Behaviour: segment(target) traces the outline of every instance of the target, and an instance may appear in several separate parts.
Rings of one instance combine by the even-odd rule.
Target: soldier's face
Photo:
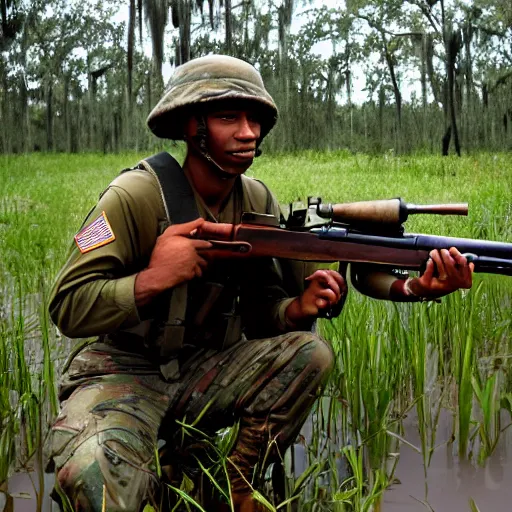
[[[255,112],[251,109],[239,109],[233,110],[223,109],[208,113],[205,118],[207,127],[207,145],[209,154],[226,172],[234,174],[242,174],[250,167],[255,156],[257,142],[261,133],[261,125]]]

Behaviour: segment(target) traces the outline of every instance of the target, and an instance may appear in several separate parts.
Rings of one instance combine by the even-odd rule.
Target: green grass
[[[502,276],[477,276],[471,292],[458,292],[444,299],[442,304],[395,304],[376,301],[351,292],[342,316],[337,321],[321,323],[322,332],[332,340],[339,358],[325,398],[318,405],[316,430],[307,451],[310,471],[298,482],[287,471],[289,496],[299,493],[300,510],[371,510],[392,478],[403,439],[402,418],[414,407],[418,415],[421,444],[425,475],[436,446],[436,429],[441,405],[453,412],[453,452],[482,465],[492,453],[506,425],[500,422],[500,409],[512,410],[512,373],[510,369],[512,306],[512,281]],[[134,165],[144,154],[128,154],[105,156],[97,154],[0,156],[0,413],[0,484],[15,465],[42,464],[41,446],[48,426],[56,411],[56,378],[68,348],[49,322],[44,303],[48,290],[87,211],[94,205],[100,193],[121,169]],[[249,174],[265,181],[283,203],[318,195],[331,203],[402,196],[408,202],[469,202],[469,218],[421,216],[407,221],[407,231],[512,242],[512,172],[512,154],[486,154],[467,156],[459,159],[428,156],[407,157],[352,155],[346,152],[323,153],[306,152],[289,155],[265,155],[256,160]],[[343,456],[348,457],[352,480],[346,481],[336,462]],[[292,510],[289,502],[278,510]]]

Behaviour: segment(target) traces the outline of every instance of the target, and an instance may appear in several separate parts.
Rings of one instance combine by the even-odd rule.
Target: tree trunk
[[[445,133],[442,138],[442,156],[448,156],[449,152],[449,148],[451,137],[451,126],[450,124],[447,128]]]
[[[471,43],[473,36],[473,28],[471,20],[468,20],[465,25],[463,35],[464,39],[465,57],[465,98],[466,102],[465,109],[461,111],[464,113],[464,122],[463,126],[464,142],[467,147],[472,143],[477,143],[478,135],[475,136],[473,127],[474,119],[473,113],[476,111],[473,99],[473,83]]]
[[[427,75],[429,79],[433,95],[435,100],[438,104],[443,102],[441,98],[441,93],[439,84],[435,74],[433,62],[434,52],[434,48],[432,39],[431,35],[427,34],[426,39],[426,65]]]
[[[46,136],[47,134],[46,147],[47,151],[51,151],[54,149],[53,128],[53,88],[51,80],[48,80],[46,87]]]
[[[450,32],[447,41],[447,70],[448,92],[448,100],[450,121],[456,153],[460,158],[461,154],[461,151],[457,124],[455,104],[455,82],[454,78],[455,72],[455,63],[459,45],[459,39],[456,32]]]
[[[347,104],[349,111],[350,138],[350,147],[352,146],[353,136],[353,109],[351,93],[351,72],[348,68],[349,64],[347,61],[347,69],[345,73],[347,100]]]
[[[18,137],[20,137],[19,146],[20,151],[25,152],[30,150],[29,118],[28,97],[28,93],[24,76],[22,75],[19,81],[19,96],[18,100],[19,106],[20,132]]]
[[[384,50],[385,56],[389,71],[393,89],[395,100],[397,119],[397,124],[398,132],[402,131],[401,130],[401,123],[402,103],[401,94],[398,86],[393,60],[391,55],[388,50],[387,43],[388,42],[384,41]]]
[[[421,42],[421,80],[422,109],[421,124],[421,135],[422,133],[421,142],[423,147],[426,147],[428,144],[427,111],[427,41],[427,35],[423,34]]]
[[[87,111],[88,127],[89,138],[87,145],[89,149],[96,150],[96,123],[97,125],[96,114],[95,81],[91,72],[90,64],[89,62],[88,71],[88,107]],[[90,60],[88,56],[88,61]]]
[[[71,152],[71,134],[72,130],[71,125],[69,101],[69,88],[70,76],[68,72],[64,76],[63,99],[63,113],[64,125],[65,147],[67,152]]]
[[[424,33],[422,37],[421,48],[421,85],[422,103],[423,113],[425,114],[426,109],[427,105],[427,37]]]
[[[472,105],[472,96],[473,84],[472,65],[471,42],[473,35],[473,28],[470,21],[468,21],[465,28],[464,35],[465,59],[465,72],[466,94],[466,104],[468,108]]]
[[[127,109],[131,114],[132,108],[133,74],[133,59],[134,55],[135,33],[135,25],[136,9],[135,0],[130,0],[129,13],[128,33],[127,48]]]
[[[384,139],[383,141],[384,133],[384,117],[385,95],[385,90],[382,84],[379,89],[379,102],[378,107],[379,129],[379,152],[384,146]]]
[[[225,42],[226,52],[228,55],[232,55],[232,29],[231,6],[231,0],[224,0],[225,6]]]
[[[191,20],[191,6],[188,0],[182,0],[179,4],[179,14],[180,24],[179,28],[180,40],[180,60],[179,64],[185,63],[189,61],[191,57],[190,52],[190,44],[191,32],[190,28]]]
[[[0,98],[1,104],[0,113],[0,117],[2,120],[1,143],[0,147],[1,153],[7,153],[11,152],[10,140],[8,127],[10,126],[10,120],[9,101],[7,73],[1,62],[0,61],[1,83],[2,97]]]

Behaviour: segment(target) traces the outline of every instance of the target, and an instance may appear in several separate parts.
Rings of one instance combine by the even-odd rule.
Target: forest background
[[[110,151],[152,149],[160,144],[145,127],[145,118],[165,88],[161,69],[177,65],[195,57],[214,52],[237,56],[257,66],[280,109],[280,122],[266,143],[266,149],[282,151],[300,149],[348,149],[352,151],[404,153],[414,151],[441,153],[512,148],[512,6],[509,0],[336,0],[328,6],[310,0],[125,0],[126,5],[110,0],[1,0],[0,53],[0,151],[4,153],[34,151]],[[125,20],[118,14],[121,9],[128,13]]]

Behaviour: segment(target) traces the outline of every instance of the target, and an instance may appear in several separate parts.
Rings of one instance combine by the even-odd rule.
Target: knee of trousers
[[[308,333],[310,339],[308,343],[302,348],[308,352],[308,366],[311,370],[319,373],[319,377],[322,381],[330,374],[334,365],[334,353],[331,344],[327,341],[319,336],[314,334]]]
[[[114,512],[123,511],[138,511],[143,503],[151,495],[151,488],[155,478],[153,472],[149,470],[153,460],[152,454],[147,453],[137,453],[136,448],[141,442],[131,443],[126,434],[120,430],[114,430],[99,433],[87,439],[76,448],[71,456],[57,471],[57,480],[56,484],[60,489],[57,494],[64,494],[74,510],[96,512],[104,509],[103,504],[106,503],[106,510]]]

